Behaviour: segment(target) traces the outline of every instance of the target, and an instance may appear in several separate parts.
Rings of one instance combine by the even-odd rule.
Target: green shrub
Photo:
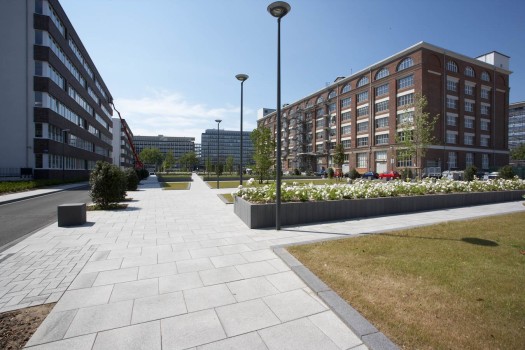
[[[139,179],[139,181],[146,179],[149,177],[149,171],[143,168],[141,169],[137,169],[136,172]]]
[[[335,173],[333,168],[329,167],[331,168],[328,168],[328,176],[331,180],[333,178]]]
[[[476,166],[472,165],[471,165],[467,167],[464,172],[464,179],[467,181],[473,181],[475,176],[478,170]]]
[[[127,188],[128,191],[136,191],[138,187],[138,185],[140,181],[136,171],[132,168],[125,168],[124,173],[126,178]]]
[[[127,183],[125,174],[116,166],[106,162],[98,161],[95,167],[90,174],[89,182],[91,187],[90,191],[90,195],[94,203],[103,209],[107,209],[125,198]]]
[[[299,169],[297,168],[295,169],[294,170],[294,175],[298,175],[297,176],[301,175],[301,173]]]
[[[354,168],[350,170],[348,174],[348,177],[353,180],[361,177],[360,173]]]
[[[515,173],[511,165],[505,165],[499,169],[499,176],[504,179],[512,179],[515,175]]]

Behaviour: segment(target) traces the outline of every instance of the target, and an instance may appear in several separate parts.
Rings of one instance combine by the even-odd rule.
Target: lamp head
[[[291,8],[291,6],[287,3],[283,1],[277,1],[270,4],[267,9],[269,13],[273,16],[277,18],[281,18],[285,16],[286,14],[290,12]]]
[[[217,119],[216,118],[215,122],[219,123],[223,121],[221,119]]]
[[[249,77],[248,75],[244,74],[238,74],[234,77],[236,77],[236,79],[242,82],[246,81]]]

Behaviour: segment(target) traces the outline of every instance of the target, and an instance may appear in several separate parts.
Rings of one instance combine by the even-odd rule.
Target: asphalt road
[[[70,203],[87,203],[91,202],[89,195],[89,186],[63,191],[43,196],[28,199],[16,202],[0,205],[0,252],[8,248],[10,245],[26,235],[34,232],[57,221],[57,206],[61,204]]]

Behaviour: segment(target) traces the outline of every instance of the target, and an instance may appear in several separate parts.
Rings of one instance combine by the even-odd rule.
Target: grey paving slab
[[[162,347],[161,338],[160,321],[153,321],[146,323],[138,324],[107,331],[98,333],[95,343],[92,350],[105,350],[109,349],[116,350],[160,350]]]
[[[223,255],[223,253],[216,247],[207,247],[209,248],[191,249],[189,251],[190,254],[193,259],[199,258],[210,257],[214,256]]]
[[[107,286],[102,286],[82,289],[66,291],[58,303],[54,307],[53,311],[61,311],[75,309],[108,303],[113,289],[112,284]]]
[[[249,278],[266,275],[278,272],[276,268],[269,263],[265,261],[260,261],[262,262],[257,262],[249,263],[241,265],[236,265],[236,267],[239,271],[245,278]]]
[[[178,261],[191,259],[191,256],[188,250],[185,249],[183,250],[171,252],[159,252],[157,255],[159,264],[169,262],[174,262]]]
[[[243,256],[237,253],[235,254],[231,254],[213,257],[210,257],[210,259],[213,264],[216,268],[220,268],[230,266],[242,264],[244,264],[248,262]]]
[[[166,318],[186,313],[187,311],[182,292],[174,292],[172,293],[162,294],[157,296],[135,299],[133,307],[132,323],[139,323]]]
[[[350,349],[363,344],[362,340],[356,335],[331,311],[327,311],[315,315],[309,316],[308,319],[330,338],[334,343],[342,349]]]
[[[198,272],[189,272],[175,275],[160,277],[159,280],[159,291],[161,294],[166,293],[185,290],[198,288],[203,286],[203,282],[199,276]]]
[[[126,268],[114,270],[99,272],[96,278],[93,283],[93,286],[98,286],[133,281],[137,280],[139,270],[138,266],[133,268]]]
[[[230,337],[257,330],[272,326],[280,323],[280,321],[265,303],[259,299],[248,301],[225,306],[216,308],[217,314],[229,338]]]
[[[159,295],[158,278],[151,278],[153,279],[148,279],[129,282],[119,283],[114,285],[112,294],[110,300],[111,302],[115,302],[125,300],[135,299],[145,297]]]
[[[177,268],[180,273],[198,271],[211,269],[214,267],[209,258],[205,257],[207,258],[200,258],[180,261],[176,262]]]
[[[133,305],[133,300],[101,305],[79,309],[74,319],[65,335],[65,338],[73,337],[77,336],[130,325]]]
[[[183,291],[188,311],[191,312],[212,308],[224,305],[235,303],[236,301],[229,289],[223,284],[209,286]]]
[[[157,264],[157,255],[145,255],[147,256],[133,257],[129,257],[123,258],[122,266],[120,267],[124,268],[141,266],[152,265]]]
[[[292,271],[283,272],[274,274],[266,276],[266,279],[273,285],[281,292],[285,292],[297,289],[301,289],[306,287],[305,283]]]
[[[77,312],[77,310],[68,310],[59,312],[55,311],[49,314],[35,332],[25,346],[30,346],[57,341],[63,339]]]
[[[265,277],[261,277],[254,278],[227,283],[228,287],[235,297],[238,302],[243,301],[260,298],[271,295],[279,293],[278,289],[275,288]]]
[[[78,350],[91,350],[95,341],[96,334],[90,334],[86,335],[67,339],[39,345],[28,347],[26,345],[25,349],[32,350],[69,350],[73,349]]]
[[[140,247],[137,247],[133,248],[119,249],[111,250],[109,253],[106,259],[112,259],[128,257],[133,257],[140,256],[142,253],[142,248]]]
[[[263,298],[264,301],[279,318],[280,320],[284,322],[321,312],[327,310],[326,306],[320,303],[302,290],[296,290],[284,293],[281,293]]]
[[[153,265],[140,266],[138,275],[138,279],[144,279],[157,277],[166,276],[177,274],[177,268],[175,262],[170,262],[166,263],[161,263]]]
[[[254,262],[267,260],[271,260],[277,258],[277,256],[269,249],[264,249],[262,250],[258,250],[246,252],[241,253],[241,254],[244,258],[250,262]]]
[[[215,342],[197,347],[197,350],[259,350],[268,350],[268,349],[257,332],[249,333]]]
[[[94,261],[88,262],[83,269],[83,273],[96,272],[111,270],[119,269],[121,267],[123,258],[118,258],[116,259]]]
[[[229,282],[243,279],[242,275],[238,271],[235,267],[232,266],[228,267],[214,269],[199,271],[199,274],[205,286],[206,285],[212,285],[216,284]]]
[[[211,309],[165,319],[161,320],[162,344],[162,349],[169,349],[180,350],[209,343],[226,338],[226,335],[220,322],[214,310]]]

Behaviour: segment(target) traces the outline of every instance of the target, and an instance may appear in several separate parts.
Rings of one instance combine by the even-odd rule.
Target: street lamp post
[[[267,9],[272,16],[277,18],[278,27],[277,38],[277,147],[276,162],[277,160],[276,169],[276,230],[280,230],[281,226],[281,171],[282,167],[281,160],[281,89],[280,58],[280,26],[281,18],[291,11],[291,7],[288,3],[281,1],[277,1],[270,4]]]
[[[67,141],[67,132],[71,131],[69,130],[71,129],[63,129],[62,132],[63,137],[62,150],[62,181],[66,180],[65,179],[65,151],[64,146]]]
[[[240,118],[240,170],[240,184],[242,187],[243,183],[243,83],[248,79],[248,75],[244,74],[239,74],[235,76],[237,80],[241,81],[241,97]]]
[[[216,119],[215,122],[217,122],[217,161],[216,165],[217,183],[217,189],[219,189],[219,156],[220,152],[219,151],[220,147],[219,140],[219,125],[222,120],[220,119]]]

